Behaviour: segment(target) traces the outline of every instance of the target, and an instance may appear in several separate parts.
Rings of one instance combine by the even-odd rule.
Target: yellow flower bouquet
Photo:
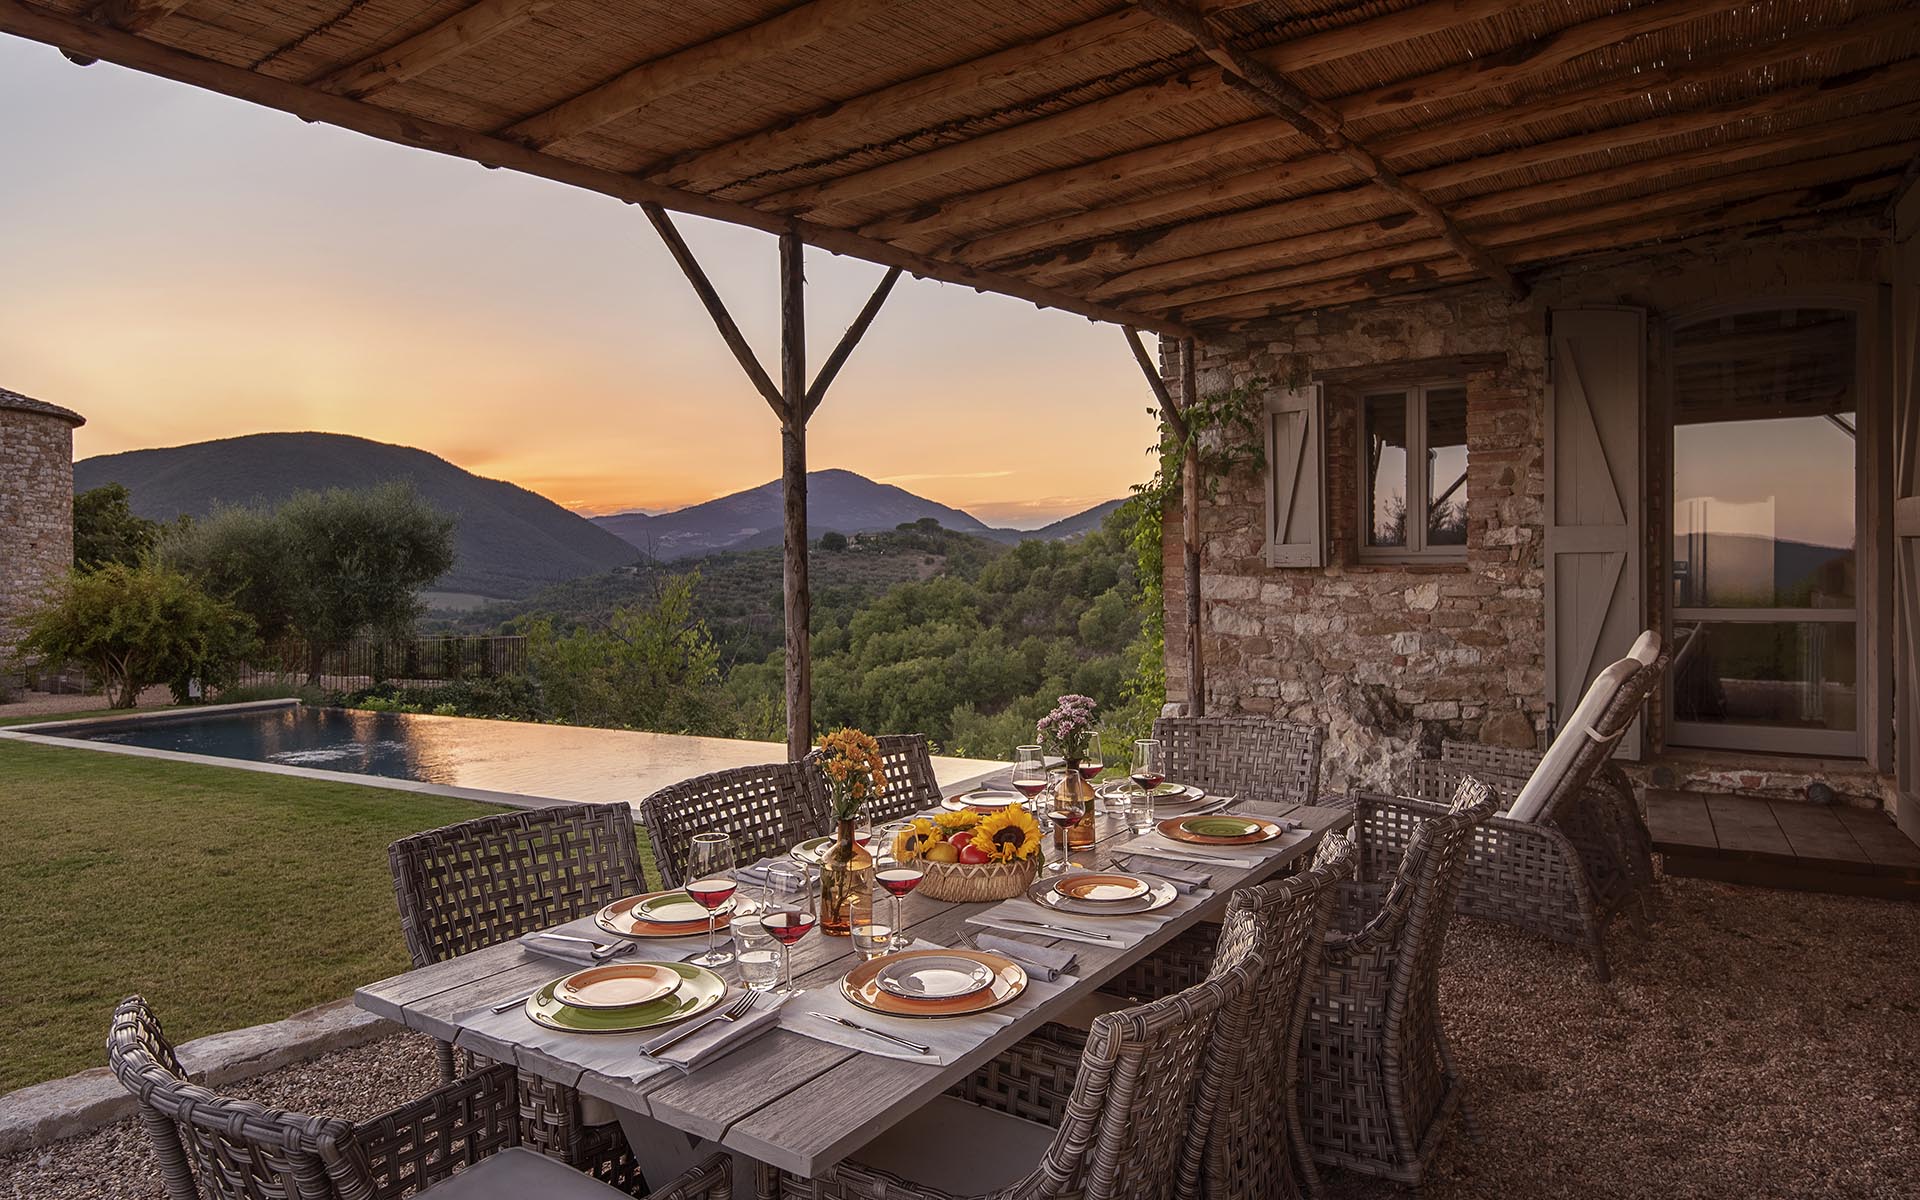
[[[919,892],[937,899],[960,902],[1006,899],[1021,894],[1034,880],[1044,856],[1045,838],[1033,816],[1021,805],[1012,805],[986,816],[970,808],[916,819],[895,837],[893,852],[898,859],[915,860],[925,874]]]

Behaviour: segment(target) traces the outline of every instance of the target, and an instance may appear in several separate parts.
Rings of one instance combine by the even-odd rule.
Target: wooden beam
[[[129,33],[139,33],[151,27],[186,4],[188,0],[105,0],[91,9],[92,19]]]
[[[902,0],[810,0],[771,19],[635,66],[609,82],[509,126],[501,135],[539,150],[581,135],[700,82],[815,41],[833,31],[898,4]]]
[[[1072,293],[1036,286],[1023,279],[956,264],[843,230],[763,212],[743,204],[665,187],[636,177],[539,152],[493,136],[400,113],[225,64],[15,0],[0,0],[0,31],[286,112],[311,122],[323,122],[387,141],[536,176],[637,204],[652,203],[668,210],[702,216],[775,234],[791,229],[810,245],[947,282],[1006,295],[1115,324],[1134,324],[1178,337],[1190,332],[1157,316],[1088,303]]]
[[[874,320],[902,273],[899,268],[890,268],[876,287],[863,307],[849,326],[806,392],[804,411],[804,417],[810,420],[850,355]]]
[[[693,288],[725,342],[755,388],[783,420],[788,417],[783,389],[776,387],[737,325],[722,299],[665,210],[657,204],[643,203],[641,207]]]
[[[1152,116],[1165,116],[1169,108],[1216,97],[1225,86],[1225,70],[1216,66],[1171,76],[1069,110],[818,183],[758,195],[764,205],[794,212],[825,210],[997,158],[1078,137],[1098,128]],[[1562,29],[1532,45],[1433,74],[1408,91],[1422,97],[1395,104],[1387,91],[1366,95],[1340,111],[1348,120],[1500,87],[1555,70],[1575,58],[1637,36],[1712,14],[1746,6],[1739,0],[1668,0],[1611,14]],[[1292,71],[1447,30],[1510,11],[1512,5],[1483,0],[1441,0],[1262,49],[1252,56],[1275,71]]]
[[[1626,73],[1589,86],[1532,97],[1517,106],[1495,102],[1477,114],[1452,118],[1431,128],[1421,127],[1381,140],[1374,148],[1386,159],[1414,155],[1666,91],[1708,83],[1877,38],[1902,36],[1911,25],[1911,13],[1895,11],[1857,19],[1843,26],[1805,31],[1767,45],[1723,48],[1649,70]],[[1035,210],[1051,204],[1065,222],[1090,210],[1074,196],[1122,183],[1137,184],[1145,175],[1212,163],[1218,156],[1266,147],[1296,135],[1291,125],[1274,117],[1263,117],[1084,163],[1028,176],[1007,184],[951,197],[865,222],[857,230],[866,237],[895,238],[928,234],[961,225],[989,224],[1010,218],[1030,221]],[[1217,188],[1224,199],[1241,193],[1232,176],[1200,186]],[[1145,219],[1154,215],[1155,196],[1141,200]],[[1308,159],[1279,165],[1304,173]],[[1066,233],[1100,233],[1098,224]],[[1066,235],[1039,244],[1070,240]]]
[[[1188,35],[1200,49],[1227,71],[1229,84],[1253,97],[1257,102],[1369,178],[1373,185],[1427,222],[1454,252],[1517,299],[1526,298],[1526,288],[1494,257],[1468,237],[1463,229],[1417,187],[1411,186],[1366,147],[1346,136],[1341,116],[1301,91],[1291,80],[1222,39],[1203,15],[1173,0],[1132,0],[1137,6]]]
[[[1188,437],[1186,421],[1150,353],[1139,340],[1139,330],[1129,326],[1122,329],[1131,351],[1154,395],[1162,416],[1177,437],[1184,443]]]
[[[784,662],[788,759],[797,761],[805,757],[812,745],[809,554],[807,511],[806,374],[804,245],[795,234],[785,233],[779,241],[782,332],[782,407],[783,535]]]
[[[492,39],[521,26],[552,7],[559,0],[481,0],[431,28],[358,61],[320,75],[309,84],[319,90],[360,100],[427,72]]]
[[[1182,507],[1183,567],[1189,686],[1189,716],[1206,715],[1206,686],[1202,632],[1203,628],[1201,590],[1201,547],[1199,526],[1200,464],[1198,439],[1189,437],[1186,442],[1182,471]],[[1192,337],[1180,340],[1182,403],[1190,409],[1197,399],[1196,342]]]

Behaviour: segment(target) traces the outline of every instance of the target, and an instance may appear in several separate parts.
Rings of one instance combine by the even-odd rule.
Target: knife
[[[933,1054],[931,1048],[874,1028],[868,1027],[836,1015],[813,1011],[808,1015],[829,1021],[854,1030],[887,1040],[920,1054],[927,1055]]]
[[[1034,928],[1080,936],[1096,938],[1102,941],[1114,941],[1113,936],[1077,927],[1060,926],[1016,916],[1004,916],[997,919]]]

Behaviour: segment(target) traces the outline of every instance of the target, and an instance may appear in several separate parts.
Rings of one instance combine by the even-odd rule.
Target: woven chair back
[[[613,900],[646,890],[630,807],[620,803],[568,805],[500,813],[412,835],[390,844],[389,857],[403,933],[415,967],[423,966],[588,915]]]
[[[1284,879],[1234,892],[1225,917],[1215,972],[1236,957],[1230,948],[1241,942],[1264,964],[1264,972],[1246,998],[1223,1012],[1213,1045],[1215,1059],[1201,1081],[1196,1109],[1211,1121],[1206,1136],[1190,1142],[1193,1153],[1181,1171],[1176,1194],[1183,1200],[1270,1197],[1277,1199],[1302,1195],[1294,1155],[1302,1137],[1294,1097],[1299,1071],[1299,1047],[1311,985],[1318,977],[1322,941],[1337,899],[1337,886],[1353,873],[1354,850],[1351,841],[1335,832],[1324,840],[1310,869]]]
[[[1311,804],[1317,794],[1324,730],[1318,726],[1259,717],[1235,716],[1231,717],[1161,717],[1154,722],[1154,735],[1162,744],[1169,779],[1199,786],[1217,794],[1236,794],[1245,801]],[[1109,748],[1111,753],[1125,753],[1125,748]]]
[[[817,773],[809,762],[801,761],[742,767],[699,776],[660,790],[642,802],[640,809],[658,865],[668,887],[685,884],[692,837],[699,833],[724,833],[732,835],[737,864],[744,866],[787,851],[798,841],[828,832],[828,818],[821,804],[824,792],[810,781]]]
[[[324,1159],[337,1145],[350,1144],[354,1127],[344,1121],[280,1111],[249,1101],[226,1098],[187,1081],[159,1022],[144,999],[136,995],[122,1001],[115,1012],[107,1046],[109,1065],[120,1082],[139,1102],[140,1119],[149,1136],[169,1200],[199,1200],[202,1194],[222,1200],[356,1200],[372,1194],[367,1181],[347,1179],[343,1190],[329,1174]]]

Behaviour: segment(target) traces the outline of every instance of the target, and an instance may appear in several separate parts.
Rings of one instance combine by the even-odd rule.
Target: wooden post
[[[1200,579],[1199,484],[1200,468],[1197,438],[1190,435],[1186,441],[1182,473],[1182,502],[1183,568],[1185,581],[1189,684],[1189,716],[1205,716],[1206,697],[1202,634]],[[1181,405],[1190,412],[1196,397],[1195,339],[1186,337],[1180,341],[1181,375]]]
[[[785,682],[788,758],[798,760],[810,751],[812,740],[810,632],[810,602],[808,556],[806,428],[808,416],[806,365],[803,244],[795,233],[789,232],[780,235],[780,265],[782,336],[781,392],[785,411],[782,415],[782,456],[784,515],[784,556]]]

